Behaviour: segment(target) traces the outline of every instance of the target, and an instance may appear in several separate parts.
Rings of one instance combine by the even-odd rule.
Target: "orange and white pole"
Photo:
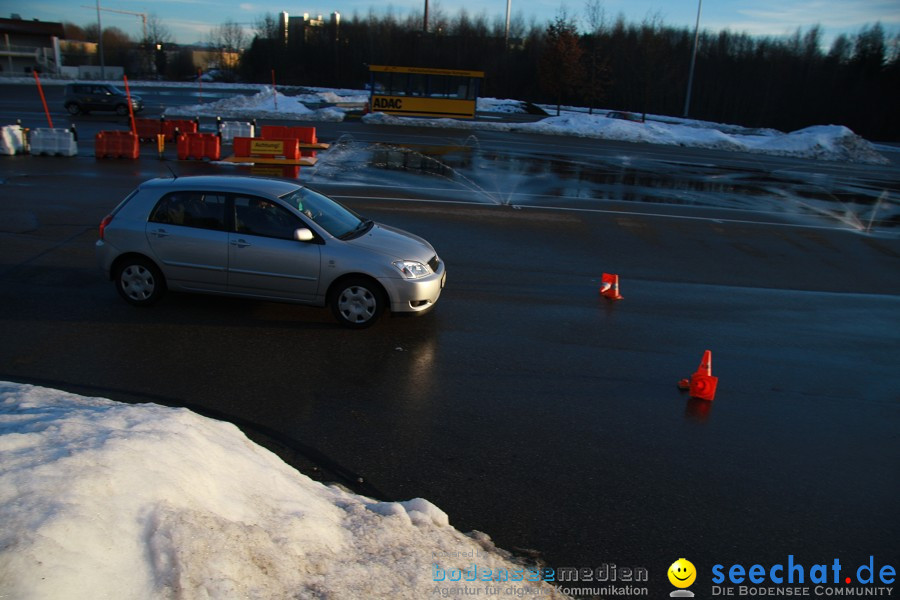
[[[49,128],[53,129],[53,125],[52,120],[50,115],[45,97],[37,71],[33,71],[33,73],[37,86],[39,93],[48,122]]]
[[[127,76],[123,76],[126,94],[128,105],[131,127],[133,134],[137,137],[136,124],[134,116],[133,108]]]

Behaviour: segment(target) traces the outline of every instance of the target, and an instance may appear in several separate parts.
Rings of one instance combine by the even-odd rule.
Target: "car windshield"
[[[371,221],[363,219],[351,210],[322,194],[311,189],[302,187],[279,198],[311,219],[333,236],[342,239],[349,239],[366,231],[371,225]]]

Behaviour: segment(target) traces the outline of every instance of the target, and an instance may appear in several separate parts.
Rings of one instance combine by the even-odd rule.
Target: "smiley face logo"
[[[683,558],[678,558],[670,567],[667,573],[670,583],[677,588],[688,588],[695,581],[697,573],[693,564],[689,561]]]

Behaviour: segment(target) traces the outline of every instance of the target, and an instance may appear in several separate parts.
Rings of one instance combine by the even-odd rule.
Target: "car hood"
[[[371,229],[362,236],[348,241],[350,245],[367,249],[397,260],[415,260],[426,264],[435,254],[435,250],[426,240],[405,231],[378,223],[374,223]]]

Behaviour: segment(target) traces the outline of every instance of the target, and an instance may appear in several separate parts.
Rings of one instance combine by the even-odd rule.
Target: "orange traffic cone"
[[[599,292],[602,297],[613,300],[620,300],[624,298],[619,293],[618,275],[603,273],[602,276]]]
[[[706,350],[703,355],[701,362],[696,372],[691,376],[689,392],[691,398],[713,401],[715,396],[718,379],[717,377],[712,376],[711,361],[711,350]]]

